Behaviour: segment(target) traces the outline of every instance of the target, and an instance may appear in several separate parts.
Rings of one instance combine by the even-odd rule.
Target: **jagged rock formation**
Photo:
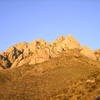
[[[49,43],[43,40],[44,39],[39,39],[35,40],[30,43],[19,43],[9,48],[4,52],[0,53],[0,66],[3,68],[16,67],[21,66],[25,64],[34,64],[43,62],[48,60],[54,57],[58,57],[60,53],[65,52],[66,52],[71,49],[77,49],[81,52],[80,53],[94,60],[98,60],[99,62],[100,58],[100,50],[98,50],[94,51],[85,46],[81,46],[80,44],[73,36],[69,35],[66,37],[62,36],[58,38],[54,41],[51,43]]]

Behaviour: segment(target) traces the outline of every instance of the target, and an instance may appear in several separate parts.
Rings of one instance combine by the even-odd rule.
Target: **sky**
[[[60,36],[63,35],[66,37],[69,34],[73,35],[81,44],[82,45],[86,45],[93,49],[100,49],[100,0],[0,0],[0,52],[4,51],[11,46],[17,43],[24,42],[30,42],[39,38],[43,38],[45,40],[50,42],[54,40]]]

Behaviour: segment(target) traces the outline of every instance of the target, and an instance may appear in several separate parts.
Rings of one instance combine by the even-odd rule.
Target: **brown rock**
[[[57,44],[60,43],[65,40],[65,37],[63,35],[57,38],[57,39],[52,42],[53,43]]]
[[[13,48],[15,48],[20,51],[23,51],[23,49],[26,49],[29,44],[30,43],[19,43],[15,44],[14,46],[12,46],[5,51],[9,53],[13,51]]]
[[[9,68],[11,66],[11,62],[7,59],[8,58],[3,56],[3,55],[0,55],[0,67],[2,67],[4,69]]]
[[[12,47],[12,51],[10,52],[9,53],[8,58],[11,63],[13,63],[20,55],[21,53],[22,55],[22,51],[20,51],[14,47]]]

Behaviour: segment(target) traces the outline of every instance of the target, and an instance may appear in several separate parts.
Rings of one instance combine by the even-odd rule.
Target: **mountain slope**
[[[0,100],[96,100],[97,96],[99,99],[100,93],[100,62],[88,58],[80,53],[79,54],[79,50],[75,49],[71,50],[68,50],[67,54],[66,52],[61,53],[58,57],[53,58],[49,60],[39,64],[31,65],[28,64],[17,67],[9,68],[11,69],[1,70],[0,73]]]

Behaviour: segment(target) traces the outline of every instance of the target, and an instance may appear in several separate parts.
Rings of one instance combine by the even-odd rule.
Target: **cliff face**
[[[0,67],[4,68],[15,67],[21,66],[25,64],[34,64],[43,62],[55,57],[58,57],[60,53],[65,52],[66,52],[73,49],[77,49],[79,52],[80,53],[94,60],[98,60],[99,62],[100,58],[100,55],[99,50],[94,51],[88,48],[89,47],[81,46],[80,44],[73,36],[69,35],[66,37],[62,36],[58,38],[51,43],[49,43],[43,40],[44,39],[39,39],[35,40],[30,43],[20,43],[16,44],[13,46],[9,48],[4,52],[0,53]]]

